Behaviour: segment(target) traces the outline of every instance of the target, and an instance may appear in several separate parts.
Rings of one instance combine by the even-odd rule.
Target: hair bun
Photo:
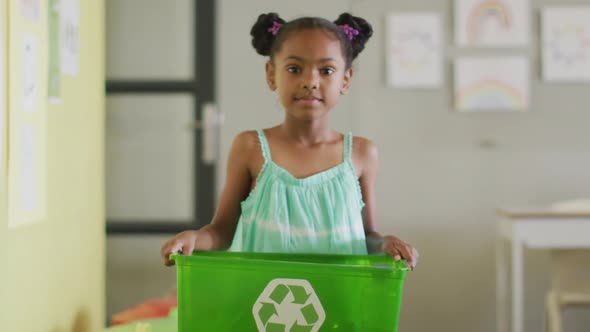
[[[273,25],[273,21],[283,24],[286,22],[276,13],[272,12],[265,14],[260,14],[256,22],[252,27],[250,33],[252,37],[252,45],[258,54],[265,56],[269,56],[274,39],[277,37],[267,30]]]
[[[334,23],[339,26],[343,25],[347,25],[359,31],[359,34],[354,37],[351,41],[352,48],[353,52],[353,58],[356,58],[360,52],[364,49],[366,43],[371,37],[373,33],[373,29],[370,23],[368,23],[365,19],[355,16],[354,16],[349,13],[342,13]]]

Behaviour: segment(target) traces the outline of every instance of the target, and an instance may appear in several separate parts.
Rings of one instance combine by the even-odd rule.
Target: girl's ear
[[[268,61],[266,64],[265,68],[266,72],[266,78],[267,84],[269,88],[271,91],[275,91],[277,87],[276,88],[275,74],[275,70],[274,65],[270,62],[272,61]]]
[[[352,68],[347,68],[344,74],[342,89],[341,87],[340,92],[340,94],[343,95],[347,94],[348,91],[351,84],[353,73],[353,72]]]

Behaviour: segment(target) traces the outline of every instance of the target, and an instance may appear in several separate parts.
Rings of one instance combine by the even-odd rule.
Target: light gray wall
[[[219,165],[219,191],[223,185],[226,157],[233,138],[239,131],[273,125],[282,119],[278,100],[266,87],[264,80],[264,59],[250,47],[249,30],[259,13],[276,11],[288,20],[305,14],[336,18],[339,13],[349,10],[369,20],[374,25],[375,35],[359,58],[351,94],[342,100],[333,116],[334,127],[372,138],[380,148],[380,173],[377,189],[379,222],[382,232],[398,234],[415,245],[421,252],[421,264],[407,279],[400,331],[452,331],[456,332],[495,331],[494,210],[500,206],[541,205],[564,199],[590,196],[590,132],[586,129],[590,119],[587,103],[590,91],[590,85],[570,84],[562,85],[545,83],[540,80],[538,43],[539,7],[550,4],[590,4],[588,0],[568,1],[533,0],[532,46],[524,50],[516,49],[492,53],[529,55],[532,63],[532,107],[528,113],[461,114],[452,112],[450,105],[452,92],[451,59],[458,54],[473,54],[478,52],[459,51],[452,46],[452,0],[410,1],[373,0],[291,1],[252,0],[246,2],[223,0],[218,2],[218,101],[226,121],[221,133],[221,159]],[[385,87],[384,66],[385,14],[394,11],[409,11],[424,10],[439,13],[444,17],[446,46],[445,84],[442,88],[428,91],[396,90]],[[527,252],[526,317],[527,331],[541,331],[544,293],[549,284],[546,252]],[[590,322],[582,310],[568,314],[566,327],[583,330]]]

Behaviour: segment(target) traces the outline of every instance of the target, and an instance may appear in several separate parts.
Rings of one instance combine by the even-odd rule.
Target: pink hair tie
[[[279,32],[279,31],[283,24],[282,24],[277,21],[273,21],[272,24],[273,25],[266,30],[271,33],[272,33],[273,36],[276,36]]]
[[[350,41],[352,41],[358,34],[359,36],[359,30],[356,29],[346,24],[339,26],[341,30],[345,33]]]

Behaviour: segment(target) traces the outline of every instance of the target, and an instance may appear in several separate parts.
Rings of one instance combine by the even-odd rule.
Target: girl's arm
[[[363,200],[365,204],[363,211],[363,218],[368,252],[371,254],[382,253],[383,238],[376,230],[376,210],[375,187],[376,178],[378,170],[378,150],[375,144],[368,139],[357,137],[354,141],[353,152],[354,150],[353,160],[354,164],[358,165],[357,170],[357,175],[359,179]]]
[[[377,231],[376,216],[376,209],[375,186],[378,169],[378,150],[375,144],[366,138],[355,137],[353,149],[353,163],[358,166],[355,168],[359,177],[361,191],[365,205],[363,212],[363,217],[368,253],[385,253],[397,260],[406,259],[413,269],[417,263],[418,257],[418,252],[411,245],[392,235],[383,236]]]
[[[252,180],[251,165],[257,161],[255,156],[261,154],[256,132],[243,132],[235,137],[228,157],[226,177],[226,182],[211,223],[198,230],[183,231],[162,245],[161,254],[165,264],[170,265],[174,264],[168,258],[171,253],[180,252],[184,255],[189,255],[195,250],[203,251],[208,250],[225,250],[231,245],[241,210],[240,204],[248,195]]]
[[[261,154],[255,132],[243,132],[235,137],[231,147],[227,162],[226,181],[222,192],[213,218],[211,223],[200,230],[207,233],[207,237],[197,242],[196,250],[225,250],[231,245],[239,217],[241,213],[241,208],[240,204],[247,196],[250,190],[252,179],[250,171],[251,160],[254,155]]]

